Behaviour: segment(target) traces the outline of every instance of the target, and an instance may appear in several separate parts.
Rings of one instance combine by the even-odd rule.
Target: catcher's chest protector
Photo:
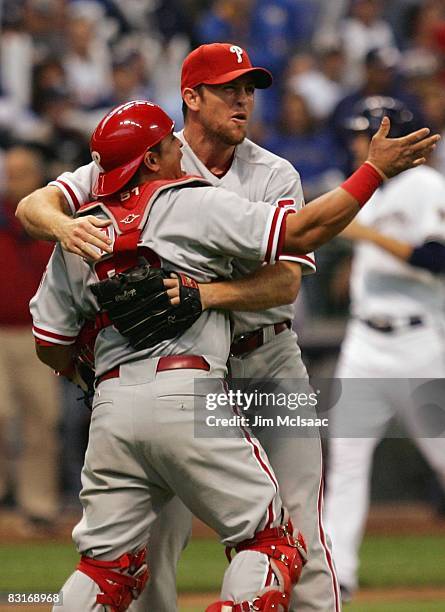
[[[138,263],[138,256],[142,256],[154,267],[160,267],[160,261],[156,253],[146,247],[139,247],[140,236],[147,222],[151,205],[164,190],[175,188],[210,185],[204,178],[192,176],[185,176],[179,179],[153,181],[134,187],[130,190],[125,190],[99,201],[90,202],[79,209],[78,216],[93,214],[99,210],[105,212],[106,216],[112,220],[112,225],[104,229],[112,240],[113,248],[113,254],[101,252],[102,257],[95,265],[96,272],[100,280],[112,276],[116,273],[121,272],[134,266]]]

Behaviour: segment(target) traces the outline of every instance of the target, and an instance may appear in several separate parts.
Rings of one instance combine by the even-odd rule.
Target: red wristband
[[[340,186],[345,190],[356,200],[361,208],[370,198],[373,194],[383,183],[383,178],[375,168],[370,163],[365,162]]]

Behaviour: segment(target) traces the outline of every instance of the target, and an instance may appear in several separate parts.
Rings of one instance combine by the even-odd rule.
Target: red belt
[[[159,358],[156,369],[157,372],[180,369],[195,369],[209,371],[210,369],[210,365],[204,357],[195,355],[175,355],[171,356],[167,356]],[[116,366],[116,367],[99,376],[96,381],[96,385],[106,380],[119,377],[120,373],[120,366]]]
[[[245,335],[237,337],[232,344],[230,351],[233,356],[239,356],[252,351],[260,347],[265,344],[264,332],[264,328],[261,328]],[[287,320],[273,325],[275,336],[286,330],[291,328],[291,321]]]

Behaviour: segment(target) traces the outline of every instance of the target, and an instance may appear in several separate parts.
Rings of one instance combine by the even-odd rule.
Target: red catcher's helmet
[[[131,179],[138,169],[147,150],[160,142],[173,131],[174,123],[170,117],[158,106],[148,101],[138,100],[123,104],[113,109],[100,121],[91,138],[90,146],[91,156],[101,171],[93,190],[93,196],[105,196],[113,194],[119,190]]]

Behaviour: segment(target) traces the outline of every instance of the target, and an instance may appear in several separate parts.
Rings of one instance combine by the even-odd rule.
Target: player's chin
[[[247,124],[235,124],[230,130],[229,137],[232,145],[237,145],[241,143],[246,138],[247,134]]]

